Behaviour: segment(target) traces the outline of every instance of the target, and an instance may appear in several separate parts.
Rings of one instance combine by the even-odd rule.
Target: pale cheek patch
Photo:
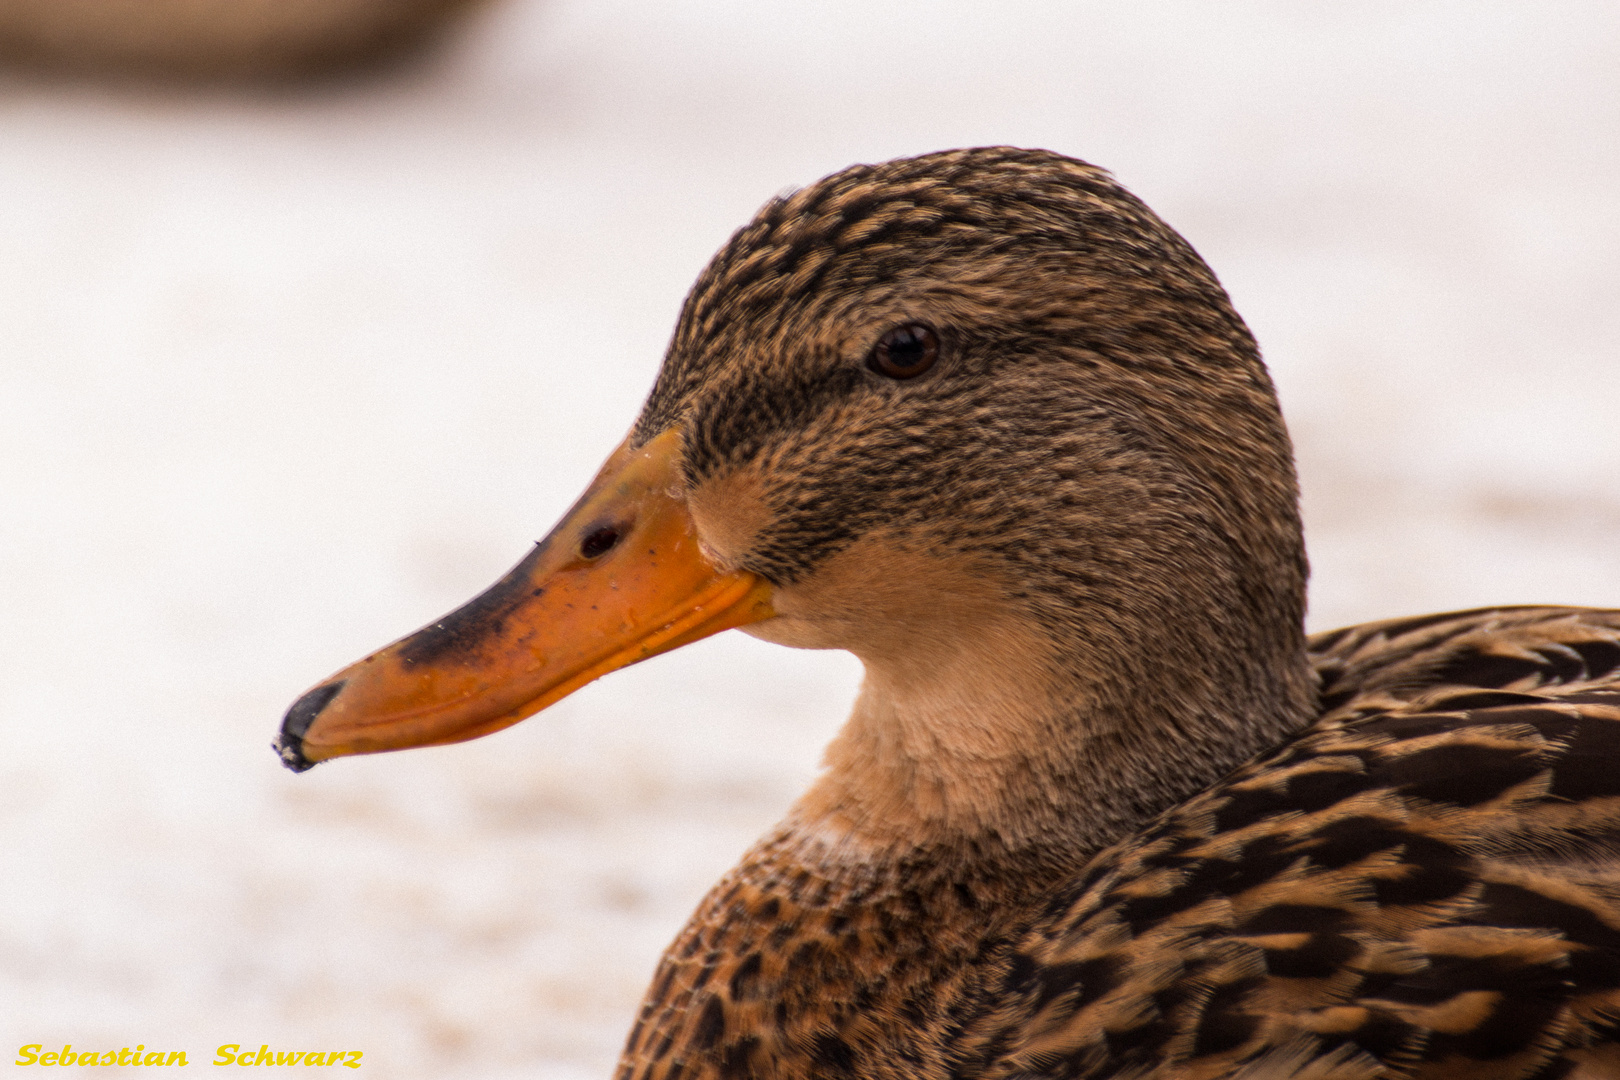
[[[763,495],[764,486],[753,470],[740,470],[705,482],[687,494],[687,506],[697,529],[699,543],[704,554],[717,565],[728,569],[735,568],[748,551],[770,517]]]

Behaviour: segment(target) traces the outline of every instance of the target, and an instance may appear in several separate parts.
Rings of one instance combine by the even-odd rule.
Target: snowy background
[[[503,573],[556,518],[627,427],[651,381],[685,289],[710,254],[766,197],[854,162],[985,142],[1051,147],[1107,166],[1189,237],[1222,276],[1268,353],[1298,442],[1314,568],[1312,626],[1496,602],[1620,603],[1620,17],[1612,2],[968,3],[505,0],[430,63],[364,83],[267,94],[93,88],[0,76],[0,1013],[0,1063],[21,1043],[182,1048],[205,1064],[218,1043],[364,1051],[368,1076],[408,1078],[605,1077],[655,959],[704,889],[806,782],[860,675],[849,656],[791,652],[732,633],[617,675],[503,735],[465,746],[338,762],[294,778],[267,748],[284,707],[319,678],[456,605]]]

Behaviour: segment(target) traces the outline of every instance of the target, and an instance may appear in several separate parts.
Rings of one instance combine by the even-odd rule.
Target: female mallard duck
[[[854,167],[770,204],[717,255],[689,295],[658,380],[633,430],[574,509],[511,573],[473,602],[313,688],[286,714],[278,749],[297,770],[336,756],[466,740],[513,724],[606,672],[733,626],[785,645],[852,650],[867,668],[861,693],[814,786],[712,892],[664,956],[623,1055],[620,1078],[706,1077],[1567,1078],[1620,1077],[1620,611],[1506,608],[1371,624],[1306,639],[1302,627],[1306,571],[1289,442],[1254,341],[1198,254],[1102,170],[1049,153],[995,147]]]

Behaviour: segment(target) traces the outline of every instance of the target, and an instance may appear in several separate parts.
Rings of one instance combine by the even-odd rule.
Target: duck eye
[[[929,327],[919,324],[910,324],[889,330],[877,342],[867,360],[868,369],[894,379],[909,379],[921,375],[932,367],[938,356],[939,346],[937,335]]]

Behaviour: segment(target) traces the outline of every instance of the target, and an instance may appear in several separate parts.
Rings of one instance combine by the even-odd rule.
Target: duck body
[[[626,1049],[620,1077],[765,1076],[822,1077],[1620,1077],[1620,869],[1614,858],[1620,824],[1620,611],[1519,607],[1374,623],[1316,636],[1310,648],[1326,711],[1301,734],[1066,873],[1039,866],[988,866],[972,853],[913,852],[912,860],[841,866],[789,827],[764,841],[714,890],[663,960]]]
[[[1213,275],[1190,246],[1099,168],[1046,152],[988,147],[852,168],[769,204],[712,261],[692,290],[642,417],[580,502],[531,554],[480,598],[314,687],[286,714],[277,750],[295,770],[335,756],[470,739],[516,722],[603,673],[732,626],[788,646],[850,649],[867,669],[860,696],[813,786],[706,899],[660,963],[621,1060],[620,1080],[918,1078],[1591,1080],[1620,1074],[1620,613],[1558,608],[1497,609],[1367,625],[1306,640],[1303,628],[1306,566],[1289,441],[1257,346]]]

